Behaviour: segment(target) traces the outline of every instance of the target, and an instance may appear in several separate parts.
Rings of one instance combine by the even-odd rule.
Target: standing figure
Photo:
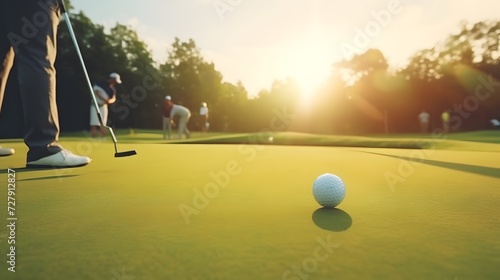
[[[171,128],[173,121],[170,117],[170,114],[174,104],[173,104],[171,96],[167,95],[165,98],[163,106],[162,111],[163,129],[162,127],[163,133],[163,139],[166,140],[170,140],[171,138]]]
[[[202,102],[199,113],[200,117],[199,124],[201,127],[202,132],[207,132],[209,128],[209,124],[210,125],[208,121],[209,114],[209,110],[207,106],[207,104],[208,103]]]
[[[427,133],[428,131],[430,115],[424,109],[419,115],[418,117],[420,122],[420,128],[422,133]]]
[[[495,129],[500,129],[500,121],[497,119],[492,119],[490,120],[491,126]]]
[[[93,102],[91,103],[90,110],[90,122],[91,134],[93,138],[98,137],[98,131],[101,133],[100,137],[103,138],[106,134],[106,130],[105,126],[107,125],[108,117],[108,106],[116,101],[116,91],[115,86],[122,83],[121,79],[119,74],[115,73],[111,73],[107,80],[96,83],[93,87],[94,92],[99,108],[103,122],[102,127],[98,117],[97,111]]]

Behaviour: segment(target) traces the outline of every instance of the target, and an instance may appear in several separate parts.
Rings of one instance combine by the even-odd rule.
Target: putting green
[[[7,166],[16,170],[16,273],[7,271],[8,235],[5,225],[0,233],[0,251],[3,260],[0,269],[0,279],[307,279],[499,279],[500,221],[500,161],[496,152],[419,149],[396,149],[235,145],[120,143],[119,150],[137,149],[137,157],[113,158],[113,147],[111,143],[77,141],[73,139],[62,142],[67,148],[89,154],[94,161],[86,167],[56,170],[23,170],[26,149],[22,142],[10,143],[18,151],[15,156],[0,159],[2,185],[7,186]],[[311,191],[312,183],[317,176],[328,171],[342,177],[348,191],[338,210],[325,211],[314,201]],[[7,191],[5,186],[0,193],[0,219],[7,225]]]

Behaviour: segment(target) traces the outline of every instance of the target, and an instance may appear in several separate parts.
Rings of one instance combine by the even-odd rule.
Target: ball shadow
[[[352,219],[350,215],[344,211],[336,208],[320,208],[313,212],[312,217],[314,224],[320,228],[331,231],[337,232],[346,231],[351,227],[352,223]]]

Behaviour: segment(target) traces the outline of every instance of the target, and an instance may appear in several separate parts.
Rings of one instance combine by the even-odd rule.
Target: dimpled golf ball
[[[321,206],[329,208],[333,208],[339,205],[343,200],[345,196],[346,192],[345,186],[341,178],[333,174],[327,173],[323,174],[316,178],[313,184],[313,195],[315,199]]]

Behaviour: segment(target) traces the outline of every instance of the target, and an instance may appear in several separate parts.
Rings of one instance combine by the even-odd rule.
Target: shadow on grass
[[[52,170],[55,168],[37,168],[19,167],[10,167],[12,168],[0,169],[0,174],[15,173],[29,172],[32,171],[34,172],[39,171],[43,171]],[[15,172],[12,172],[13,171]]]
[[[14,168],[0,169],[0,174],[4,174],[13,173],[12,171],[15,171],[15,173],[33,172],[48,171],[53,171],[57,173],[61,169],[55,168],[35,168],[21,167],[17,168],[13,167]],[[43,180],[59,179],[60,180],[67,178],[76,177],[81,175],[77,174],[69,175],[64,175],[60,175],[48,176],[40,177],[25,179],[21,179],[17,178],[16,182],[21,182]],[[10,170],[11,172],[8,171]]]
[[[10,168],[0,169],[0,174],[16,173],[31,172],[49,171],[53,170],[51,171],[59,172],[59,170],[69,169],[73,169],[76,167],[58,168],[52,167],[42,168],[38,168],[20,167],[12,167]],[[9,172],[9,170],[11,171],[15,171],[13,172]],[[58,177],[58,176],[54,176],[54,177]],[[59,177],[63,177],[61,176],[59,176]]]
[[[464,172],[496,178],[500,178],[500,168],[488,167],[467,164],[447,162],[432,160],[417,158],[418,159],[400,156],[362,151],[365,153],[395,158],[403,160],[408,161],[430,165]]]
[[[339,232],[348,230],[352,224],[352,219],[350,215],[344,211],[336,208],[320,208],[313,212],[312,219],[315,225],[323,229],[330,231]]]
[[[50,176],[34,178],[26,179],[19,179],[15,181],[17,182],[32,181],[45,180],[58,179],[60,180],[73,177],[77,177],[81,175],[60,175],[58,176]]]

